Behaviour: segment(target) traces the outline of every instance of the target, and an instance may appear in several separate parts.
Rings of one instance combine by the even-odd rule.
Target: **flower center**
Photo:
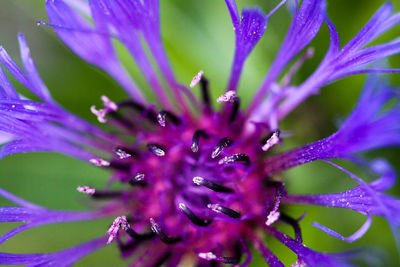
[[[240,250],[241,237],[251,234],[255,225],[265,224],[270,225],[280,218],[279,206],[280,198],[285,194],[284,185],[280,182],[275,182],[268,178],[260,177],[260,164],[264,159],[264,153],[280,141],[279,131],[274,132],[262,140],[263,130],[254,131],[254,135],[243,137],[245,117],[239,111],[240,100],[232,90],[219,97],[217,102],[226,102],[220,113],[212,112],[208,92],[208,81],[200,78],[204,105],[200,120],[186,115],[178,116],[168,110],[155,111],[153,107],[145,107],[132,101],[122,102],[117,105],[103,96],[104,108],[95,112],[101,122],[105,122],[107,114],[109,124],[113,124],[122,132],[126,132],[118,146],[114,148],[114,157],[110,162],[102,159],[92,159],[93,164],[114,169],[114,179],[130,187],[120,193],[95,191],[90,188],[82,187],[78,190],[96,197],[117,197],[121,199],[116,206],[125,216],[117,217],[108,232],[110,236],[109,243],[116,237],[122,251],[130,247],[121,241],[118,232],[120,227],[136,242],[143,242],[158,237],[162,244],[182,246],[191,245],[193,250],[199,251],[199,257],[210,260],[224,253],[234,254],[233,257],[218,257],[222,261],[228,263],[238,262],[240,257],[234,253]]]

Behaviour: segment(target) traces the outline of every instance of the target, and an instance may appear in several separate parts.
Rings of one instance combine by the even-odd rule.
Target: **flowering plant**
[[[191,89],[177,81],[162,43],[158,0],[46,0],[46,6],[49,22],[38,22],[52,27],[65,44],[80,57],[109,74],[129,95],[126,101],[116,102],[102,95],[103,108],[91,107],[91,112],[97,117],[99,125],[91,124],[67,111],[53,99],[39,74],[33,61],[24,35],[18,34],[23,70],[19,67],[4,49],[0,48],[0,130],[8,141],[1,147],[0,158],[17,153],[45,151],[61,153],[111,171],[110,181],[102,189],[79,184],[76,189],[95,201],[103,200],[97,209],[75,212],[50,209],[28,202],[0,188],[0,195],[19,206],[0,207],[0,222],[25,222],[0,238],[0,243],[25,230],[42,225],[66,222],[111,218],[107,233],[94,240],[58,252],[34,254],[0,253],[0,264],[10,265],[25,264],[29,266],[68,266],[97,249],[115,242],[124,258],[132,257],[133,266],[176,266],[189,260],[200,266],[217,266],[222,264],[249,265],[252,259],[252,249],[256,249],[270,266],[284,266],[264,241],[265,236],[273,237],[298,255],[294,266],[349,266],[355,253],[324,253],[303,245],[300,222],[303,217],[295,218],[284,209],[287,205],[302,204],[350,209],[366,216],[365,223],[353,234],[347,237],[319,223],[312,224],[327,234],[347,242],[353,242],[364,235],[372,223],[372,215],[386,217],[399,245],[400,200],[383,193],[394,185],[395,173],[390,165],[383,159],[367,160],[360,157],[360,153],[377,148],[398,145],[400,141],[400,114],[397,91],[380,77],[379,73],[396,72],[400,70],[380,66],[377,61],[400,52],[400,39],[374,45],[370,43],[400,22],[400,13],[394,13],[390,3],[384,4],[354,38],[341,47],[338,34],[326,11],[326,0],[292,1],[292,20],[286,36],[267,74],[248,107],[241,108],[239,80],[246,60],[265,32],[269,18],[287,2],[282,0],[267,16],[258,8],[245,8],[240,13],[234,0],[224,0],[232,21],[235,38],[235,52],[226,92],[213,101],[206,72],[199,70],[188,87],[199,87],[202,97],[196,98]],[[323,139],[301,147],[283,152],[276,149],[290,134],[279,127],[281,121],[302,102],[327,84],[342,78],[361,73],[371,73],[356,107],[335,133]],[[294,194],[287,189],[281,174],[288,169],[319,160],[338,168],[358,184],[346,191],[327,194]],[[330,31],[330,45],[323,59],[308,78],[297,86],[293,81],[294,74],[313,53],[312,48],[301,54],[317,34],[324,22]],[[156,103],[150,103],[121,63],[114,47],[113,39],[121,42],[131,54],[156,98]],[[345,159],[375,173],[380,177],[370,184],[329,159]],[[38,97],[41,101],[33,101],[16,92],[3,69]],[[278,228],[282,223],[293,227],[293,237]],[[117,191],[114,184],[121,185]]]

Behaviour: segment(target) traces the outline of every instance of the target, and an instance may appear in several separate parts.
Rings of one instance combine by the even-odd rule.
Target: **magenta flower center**
[[[245,119],[243,113],[238,113],[239,97],[230,98],[219,114],[206,109],[201,119],[187,115],[180,117],[168,111],[157,112],[133,102],[126,102],[118,104],[118,110],[114,109],[107,114],[109,123],[118,125],[121,130],[133,131],[135,138],[135,142],[126,141],[124,145],[115,148],[115,157],[110,162],[110,167],[116,170],[114,178],[132,188],[123,192],[122,208],[127,216],[128,234],[132,232],[144,242],[157,234],[163,243],[179,245],[180,240],[190,240],[190,242],[182,242],[183,245],[189,244],[196,250],[214,251],[221,245],[234,253],[236,247],[242,242],[241,237],[251,235],[255,226],[259,227],[263,224],[271,225],[279,219],[279,201],[285,189],[281,182],[273,181],[267,177],[261,179],[263,170],[257,162],[265,160],[265,154],[263,150],[267,150],[279,142],[279,132],[271,133],[261,130],[245,135],[244,123]],[[238,255],[232,255],[231,261],[239,261]],[[206,91],[206,82],[201,82],[202,90]],[[97,192],[109,196],[111,192]],[[118,221],[122,228],[126,228]]]

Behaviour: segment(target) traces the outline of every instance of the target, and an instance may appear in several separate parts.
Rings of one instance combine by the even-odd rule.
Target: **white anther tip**
[[[87,186],[78,186],[77,189],[77,191],[88,195],[93,195],[95,193],[95,189]]]
[[[269,226],[273,224],[278,220],[280,216],[280,212],[278,211],[272,211],[267,217],[267,219],[265,223],[268,227]]]
[[[204,72],[201,69],[198,74],[195,76],[194,77],[191,82],[190,85],[191,89],[192,88],[198,84],[201,80]]]
[[[94,159],[90,159],[89,162],[96,166],[100,167],[101,166],[110,166],[110,162],[102,159],[100,158],[92,158]]]
[[[202,185],[201,184],[204,180],[202,177],[196,176],[197,177],[193,177],[193,182],[198,185]]]
[[[233,102],[237,97],[237,95],[235,91],[231,90],[229,91],[228,91],[219,97],[218,96],[217,101],[218,103],[227,102]]]
[[[186,205],[183,203],[179,203],[179,208],[182,210],[186,209]]]
[[[216,259],[216,255],[211,252],[206,252],[208,253],[199,253],[198,256],[203,259],[207,260],[211,261],[209,260],[214,260]]]

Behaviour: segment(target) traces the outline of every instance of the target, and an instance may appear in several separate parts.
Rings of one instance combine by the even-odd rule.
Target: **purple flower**
[[[337,132],[326,138],[290,151],[277,152],[276,146],[285,141],[286,133],[279,129],[280,121],[310,95],[316,93],[326,84],[346,76],[362,73],[399,72],[399,69],[377,68],[374,62],[400,52],[400,44],[398,40],[366,47],[369,43],[400,22],[400,14],[392,14],[391,4],[384,4],[358,34],[340,49],[338,33],[326,13],[326,3],[322,0],[303,0],[300,7],[295,3],[289,30],[271,67],[248,109],[240,109],[239,81],[245,61],[264,33],[269,17],[287,1],[281,1],[267,16],[258,8],[243,9],[240,16],[234,0],[225,0],[233,25],[235,37],[235,53],[226,92],[212,102],[206,72],[198,71],[189,87],[199,87],[202,99],[196,99],[188,88],[177,81],[162,44],[158,0],[46,0],[49,22],[38,23],[51,26],[68,47],[81,57],[111,75],[130,96],[126,101],[117,103],[102,95],[103,108],[93,105],[90,109],[100,122],[113,128],[110,132],[89,123],[68,112],[54,101],[36,69],[24,36],[18,34],[23,70],[14,62],[4,49],[0,47],[0,63],[14,78],[37,96],[41,102],[31,101],[17,93],[0,67],[0,130],[6,141],[0,151],[1,158],[14,153],[49,151],[65,154],[109,170],[112,174],[109,183],[102,189],[77,184],[77,190],[93,200],[103,200],[98,210],[81,212],[50,210],[28,202],[0,189],[0,195],[20,206],[0,208],[0,222],[26,222],[0,238],[1,243],[24,230],[41,225],[109,217],[111,221],[104,228],[104,235],[92,241],[54,253],[30,254],[0,253],[0,264],[10,265],[25,264],[29,266],[68,266],[90,253],[115,241],[123,258],[136,254],[132,264],[136,266],[175,266],[189,258],[199,266],[219,266],[223,263],[246,266],[252,261],[252,249],[257,249],[270,266],[284,266],[263,240],[265,236],[273,237],[295,253],[299,259],[291,266],[350,266],[353,253],[333,253],[319,252],[304,245],[300,224],[302,218],[294,218],[283,209],[287,205],[302,204],[351,209],[366,216],[366,222],[349,238],[317,222],[312,225],[328,234],[347,242],[352,242],[362,237],[372,223],[372,215],[386,217],[400,246],[400,200],[383,193],[395,184],[395,173],[386,161],[379,159],[371,161],[361,159],[360,152],[400,144],[400,119],[399,94],[377,74],[371,75],[354,110]],[[279,174],[290,168],[320,159],[341,170],[359,184],[345,191],[328,194],[293,195],[286,187]],[[331,44],[324,58],[313,74],[298,86],[292,83],[292,76],[314,52],[310,48],[284,73],[285,68],[314,38],[325,21],[329,29]],[[128,49],[157,98],[157,103],[150,103],[119,61],[112,42],[116,38]],[[327,159],[340,158],[353,162],[381,176],[370,184]],[[293,227],[293,238],[276,227],[282,223]],[[111,183],[121,184],[120,190],[109,189]],[[160,71],[159,76],[149,53]]]

